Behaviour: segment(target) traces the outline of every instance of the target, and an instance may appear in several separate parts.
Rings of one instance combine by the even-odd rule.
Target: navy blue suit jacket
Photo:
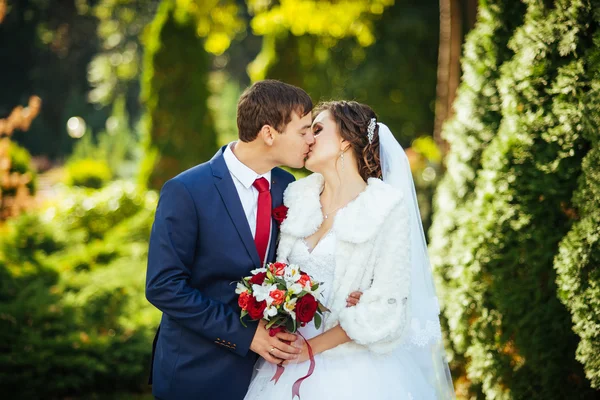
[[[166,400],[241,400],[245,396],[257,356],[249,348],[258,323],[250,323],[245,328],[239,321],[240,311],[234,284],[261,264],[248,223],[231,176],[224,160],[222,148],[210,161],[192,168],[165,183],[161,191],[150,240],[146,284],[146,298],[163,313],[153,352],[153,368],[151,376],[154,396]],[[272,172],[271,194],[273,209],[283,203],[283,191],[294,179],[292,175],[276,167]],[[273,220],[270,246],[267,261],[274,261],[278,231],[277,223]]]

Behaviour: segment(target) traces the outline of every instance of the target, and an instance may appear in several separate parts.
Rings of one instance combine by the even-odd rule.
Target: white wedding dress
[[[392,353],[383,355],[373,353],[366,349],[362,352],[344,356],[336,355],[328,356],[326,352],[315,356],[316,366],[312,375],[303,382],[300,389],[301,400],[350,400],[354,399],[385,400],[429,400],[436,399],[434,391],[420,374],[409,352],[400,347]],[[316,280],[323,283],[324,292],[321,300],[326,306],[330,306],[330,291],[335,265],[335,233],[326,234],[311,252],[304,240],[297,240],[289,257],[290,263],[298,265]],[[247,400],[281,400],[292,399],[292,386],[297,379],[306,375],[310,362],[286,365],[285,370],[277,384],[271,381],[277,367],[261,358],[255,366],[256,370],[245,398]],[[318,329],[311,323],[298,330],[307,340],[323,333],[323,325]]]

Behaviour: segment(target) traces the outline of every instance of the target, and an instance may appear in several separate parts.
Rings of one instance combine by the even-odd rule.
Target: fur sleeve
[[[372,351],[378,353],[385,353],[393,350],[400,342],[408,320],[407,316],[408,298],[410,294],[410,239],[408,210],[403,199],[390,213],[382,230],[375,240],[379,242],[376,246],[375,255],[374,275],[371,287],[364,292],[357,306],[343,309],[339,318],[341,327],[354,342],[366,346]]]

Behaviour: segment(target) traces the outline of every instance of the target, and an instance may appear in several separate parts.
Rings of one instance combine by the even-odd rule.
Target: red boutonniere
[[[277,221],[278,225],[281,225],[284,220],[286,219],[288,210],[288,207],[283,204],[272,210],[272,214],[273,218]]]

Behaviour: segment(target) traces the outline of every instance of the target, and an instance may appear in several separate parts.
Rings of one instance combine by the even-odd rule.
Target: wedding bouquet
[[[315,325],[318,330],[322,322],[323,313],[329,310],[317,299],[322,292],[321,283],[315,281],[307,274],[301,271],[297,265],[277,262],[278,263],[270,263],[265,267],[251,271],[252,275],[244,278],[237,283],[236,292],[239,296],[238,303],[242,310],[240,318],[241,322],[245,326],[243,319],[247,316],[253,321],[264,319],[268,322],[266,326],[272,336],[281,331],[296,333],[298,326],[303,326],[314,320]]]
[[[239,296],[238,303],[242,311],[240,317],[241,323],[246,326],[243,319],[247,316],[254,321],[262,319],[267,321],[266,327],[272,337],[279,332],[284,331],[296,333],[299,326],[303,326],[314,320],[315,325],[318,330],[323,321],[323,313],[329,311],[317,298],[322,294],[321,283],[317,282],[307,274],[301,271],[297,265],[277,262],[268,264],[264,267],[251,271],[252,275],[244,278],[237,283],[236,292]],[[311,347],[308,341],[298,332],[307,345],[310,363],[308,373],[294,382],[292,389],[292,397],[300,396],[300,387],[303,381],[311,376],[315,368],[315,361]],[[271,381],[277,382],[284,372],[284,366],[280,363]]]

